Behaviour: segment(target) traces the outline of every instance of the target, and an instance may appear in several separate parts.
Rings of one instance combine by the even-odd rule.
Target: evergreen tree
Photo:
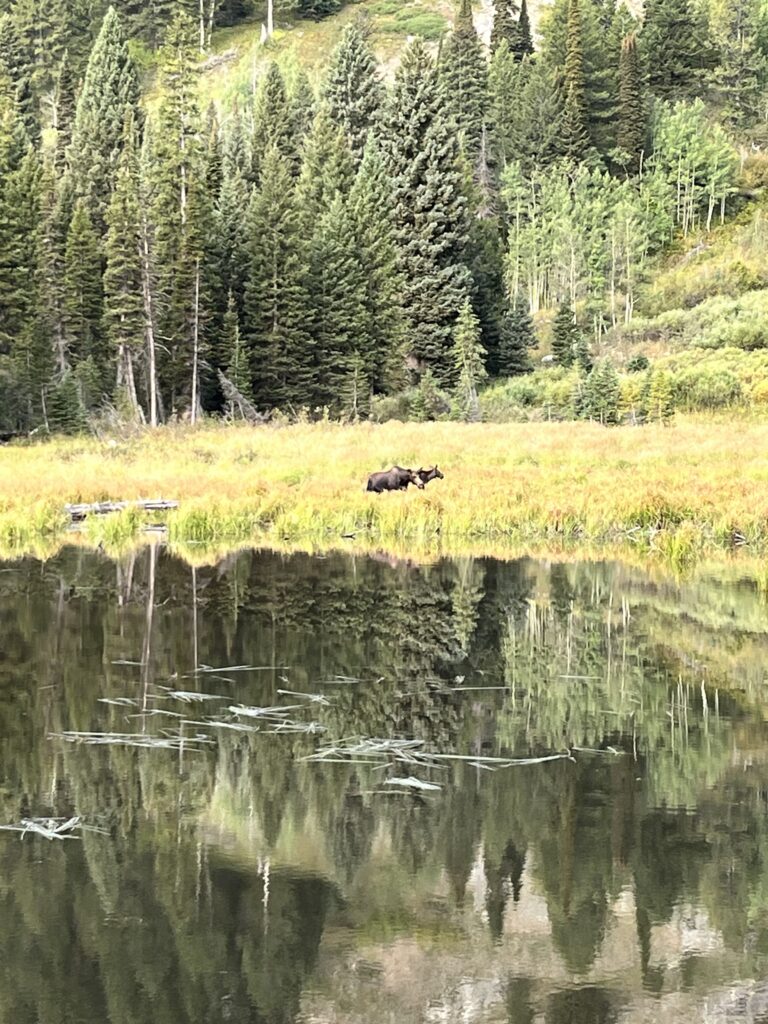
[[[219,197],[223,180],[223,157],[220,128],[215,104],[211,103],[206,114],[204,164],[205,185],[208,196],[214,201]]]
[[[3,13],[0,17],[0,75],[7,77],[15,97],[18,115],[25,128],[30,142],[39,147],[41,136],[41,121],[39,100],[32,85],[33,57],[24,46],[11,16]]]
[[[298,168],[296,142],[285,81],[277,63],[271,61],[261,78],[256,95],[254,110],[254,129],[252,147],[252,178],[257,184],[260,179],[260,164],[264,155],[270,147],[275,146],[281,155]]]
[[[104,277],[104,323],[106,336],[111,348],[112,357],[117,367],[116,392],[120,399],[124,398],[132,416],[142,418],[136,382],[136,367],[144,342],[144,311],[142,293],[141,236],[138,156],[136,151],[135,126],[129,117],[125,129],[125,141],[114,189],[106,217],[108,231],[105,245],[106,267]]]
[[[64,264],[64,321],[67,350],[75,365],[90,358],[97,364],[100,372],[106,372],[106,360],[101,344],[101,329],[103,310],[100,245],[84,199],[76,202],[67,237]],[[102,376],[102,383],[106,384],[106,376]]]
[[[496,216],[476,216],[472,218],[468,237],[467,256],[472,278],[472,302],[481,326],[481,341],[486,354],[486,363],[489,374],[497,374],[500,352],[502,323],[505,311],[504,246],[500,221]]]
[[[402,311],[400,305],[402,285],[398,267],[391,182],[380,149],[370,137],[349,196],[349,210],[353,225],[360,269],[365,285],[363,300],[363,317],[357,349],[361,356],[366,379],[375,391],[382,391],[401,382],[403,361],[402,344]]]
[[[572,307],[564,302],[559,308],[553,323],[552,352],[561,366],[569,367],[573,364],[575,355],[575,346],[579,333]]]
[[[584,160],[589,150],[589,139],[583,117],[583,109],[578,97],[578,93],[573,86],[569,86],[566,95],[562,121],[562,154],[575,162]]]
[[[563,125],[564,147],[564,154],[576,160],[582,159],[586,153],[588,144],[587,125],[587,107],[582,30],[581,9],[582,0],[569,0],[567,30],[567,44],[564,71],[565,104]]]
[[[55,132],[54,164],[58,172],[63,172],[66,164],[67,154],[70,149],[76,112],[76,84],[71,63],[66,53],[59,70],[54,96],[53,117],[52,126]]]
[[[562,92],[545,62],[526,60],[518,65],[504,43],[492,57],[489,74],[489,126],[496,160],[504,167],[512,160],[519,161],[524,173],[529,174],[536,167],[547,166],[563,155],[563,101]]]
[[[730,126],[739,131],[747,130],[760,119],[760,95],[766,80],[766,55],[759,41],[758,30],[760,10],[755,0],[731,0],[722,7],[722,15],[715,27],[719,53],[719,62],[714,73],[714,82],[724,104],[726,117]]]
[[[317,21],[321,20],[339,11],[341,7],[341,0],[298,0],[298,12],[301,17]]]
[[[507,312],[502,324],[498,368],[497,372],[499,376],[514,376],[531,372],[533,368],[529,352],[537,343],[533,320],[527,303],[522,296],[518,296],[516,302]]]
[[[50,430],[54,433],[77,434],[85,431],[86,425],[85,413],[80,396],[76,378],[72,371],[67,371],[51,389],[47,398],[47,413]]]
[[[486,376],[486,372],[483,358],[485,354],[481,344],[479,322],[467,299],[462,306],[455,327],[453,357],[456,382],[455,392],[460,414],[463,419],[471,421],[479,419],[479,405],[477,389]]]
[[[355,159],[358,163],[362,157],[369,131],[375,126],[380,116],[385,96],[384,88],[378,74],[377,61],[369,43],[363,23],[359,19],[348,24],[332,57],[326,76],[323,92],[331,117],[344,131]]]
[[[701,15],[695,11],[690,0],[647,0],[641,40],[647,70],[649,87],[654,94],[664,99],[673,100],[691,97],[698,92],[703,70],[712,62],[712,51]]]
[[[648,420],[665,423],[669,421],[674,415],[674,399],[671,379],[669,374],[664,370],[659,368],[653,368],[648,371],[645,391],[646,413]]]
[[[626,154],[626,165],[635,174],[639,169],[646,143],[648,129],[643,91],[643,78],[635,35],[631,34],[623,40],[621,52],[620,73],[619,118],[617,137],[617,145],[622,154]]]
[[[529,16],[527,6],[527,0],[521,0],[518,22],[518,26],[517,37],[512,46],[512,51],[519,60],[523,60],[524,58],[533,54],[534,50]]]
[[[197,59],[194,24],[181,17],[174,20],[167,31],[163,65],[163,94],[153,152],[153,211],[158,287],[158,321],[164,341],[165,358],[160,377],[171,413],[189,410],[193,422],[200,412],[201,398],[200,383],[203,353],[205,310],[203,288],[203,239],[208,201],[206,190],[201,121],[197,105]]]
[[[57,180],[55,166],[45,165],[41,184],[41,222],[39,256],[41,299],[38,311],[40,323],[48,338],[51,345],[57,376],[62,376],[70,365],[64,323],[66,241],[75,201],[71,178],[67,175]]]
[[[295,169],[298,174],[300,162],[299,156],[302,150],[304,142],[311,129],[314,120],[316,108],[316,101],[314,92],[308,76],[304,69],[300,69],[296,75],[289,96],[289,117],[294,150],[296,155]]]
[[[606,359],[596,365],[587,376],[584,384],[583,399],[581,409],[582,418],[595,420],[606,425],[614,425],[619,421],[620,387],[619,378],[615,368],[610,360]]]
[[[386,152],[393,185],[395,218],[400,264],[404,282],[403,301],[408,352],[418,361],[431,367],[440,380],[450,380],[452,337],[456,316],[468,294],[469,276],[465,260],[465,241],[467,233],[467,203],[459,160],[459,145],[452,118],[446,117],[432,62],[422,42],[416,39],[405,51],[390,97],[387,120]]]
[[[253,195],[247,216],[246,239],[249,269],[245,290],[243,327],[250,353],[254,402],[262,408],[308,405],[313,397],[313,355],[308,320],[309,296],[307,290],[306,242],[300,232],[300,222],[294,184],[286,161],[273,144],[263,156],[261,186]]]
[[[222,171],[223,179],[237,175],[244,181],[251,172],[251,156],[250,141],[247,136],[243,119],[238,106],[235,102],[228,118],[224,123],[222,134]]]
[[[314,401],[320,404],[339,410],[344,380],[359,360],[364,360],[364,353],[360,351],[361,334],[367,325],[365,310],[366,287],[355,241],[354,227],[345,203],[338,192],[325,211],[318,216],[310,245],[309,286],[312,316],[311,330],[315,355]]]
[[[233,293],[229,291],[227,309],[224,321],[224,332],[225,374],[231,383],[245,399],[249,399],[251,394],[251,372],[246,344],[241,332],[237,306]],[[230,415],[234,415],[234,410],[230,408]]]
[[[297,189],[297,195],[303,218],[311,225],[325,211],[336,196],[348,194],[354,175],[353,161],[343,129],[334,122],[326,105],[322,103],[317,111],[312,128],[305,141],[301,169]]]
[[[496,52],[502,42],[506,43],[510,52],[516,55],[520,44],[518,17],[520,10],[514,0],[494,0],[494,12],[490,43],[492,55]]]
[[[349,367],[342,383],[341,396],[341,414],[349,421],[356,423],[369,414],[370,408],[371,391],[370,382],[367,376],[363,358],[355,352],[349,362]]]
[[[593,365],[587,339],[582,331],[578,330],[573,346],[574,362],[583,374],[587,374],[592,370]]]
[[[78,99],[69,154],[69,162],[77,195],[86,200],[93,224],[101,231],[114,180],[123,138],[123,128],[128,114],[138,118],[139,85],[136,69],[130,56],[120,20],[114,9],[110,6],[88,60],[83,86]]]
[[[445,104],[454,117],[470,160],[474,163],[479,152],[487,105],[487,84],[488,74],[484,52],[473,23],[471,0],[460,0],[460,7],[454,28],[441,50],[440,77]]]

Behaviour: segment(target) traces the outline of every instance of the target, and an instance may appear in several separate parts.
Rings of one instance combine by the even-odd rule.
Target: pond
[[[768,610],[764,589],[734,567],[685,579],[616,562],[448,559],[421,566],[389,556],[307,555],[248,550],[196,569],[156,544],[119,560],[71,546],[45,562],[30,558],[0,565],[0,824],[47,817],[79,820],[57,838],[0,831],[0,1024],[199,1024],[222,1021],[280,1024],[577,1024],[768,1021],[768,729],[765,722]]]

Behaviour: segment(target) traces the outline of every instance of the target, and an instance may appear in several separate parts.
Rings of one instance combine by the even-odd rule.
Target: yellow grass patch
[[[327,423],[279,428],[206,426],[198,429],[165,428],[126,439],[61,439],[35,445],[0,449],[0,545],[16,547],[65,527],[64,503],[147,498],[178,499],[181,508],[167,516],[171,540],[204,542],[302,538],[322,542],[352,533],[372,544],[406,542],[414,546],[466,542],[617,541],[658,549],[677,562],[711,547],[744,542],[761,549],[768,539],[768,425],[689,418],[670,427],[606,428],[592,424],[401,424],[345,426]],[[418,467],[438,462],[446,477],[428,484],[426,490],[377,494],[364,492],[368,473],[396,464]],[[145,517],[129,512],[90,523],[90,536],[113,542],[136,533]]]

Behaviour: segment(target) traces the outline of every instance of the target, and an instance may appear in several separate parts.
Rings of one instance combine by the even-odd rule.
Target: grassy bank
[[[168,428],[129,439],[72,439],[0,449],[0,546],[17,548],[66,529],[65,502],[164,497],[180,501],[180,508],[167,518],[171,541],[236,542],[294,539],[322,542],[350,534],[373,545],[425,546],[438,537],[443,545],[589,541],[595,543],[627,542],[680,560],[712,548],[748,544],[754,551],[768,550],[768,426],[755,422],[681,419],[671,427],[605,428],[591,424],[466,425],[446,423],[343,426],[331,424],[301,425],[283,428],[207,427],[196,430]],[[376,495],[364,492],[367,473],[395,464],[419,466],[435,462],[445,471],[445,480],[432,482],[425,490]],[[91,522],[90,538],[115,542],[138,533],[146,517],[127,513]]]

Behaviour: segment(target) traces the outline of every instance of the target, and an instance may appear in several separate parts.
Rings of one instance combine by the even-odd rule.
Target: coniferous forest
[[[254,417],[274,411],[363,418],[374,403],[410,387],[422,419],[450,404],[453,416],[476,418],[479,390],[487,380],[529,373],[541,310],[552,310],[552,354],[561,365],[578,367],[585,385],[576,399],[608,422],[615,413],[616,372],[591,354],[605,332],[633,320],[637,291],[652,262],[673,239],[717,225],[738,203],[739,147],[760,147],[766,133],[765,94],[768,18],[759,0],[648,0],[639,17],[609,0],[559,0],[540,12],[535,37],[526,1],[496,0],[489,48],[478,37],[469,0],[462,0],[439,47],[418,37],[405,45],[393,73],[383,74],[374,55],[364,10],[350,19],[321,73],[265,61],[249,95],[223,106],[201,104],[198,76],[216,30],[253,14],[244,1],[122,0],[107,8],[96,0],[3,0],[0,19],[0,432],[77,431],[104,412],[149,425],[206,414]],[[318,19],[335,13],[339,3],[302,0],[297,14]]]

